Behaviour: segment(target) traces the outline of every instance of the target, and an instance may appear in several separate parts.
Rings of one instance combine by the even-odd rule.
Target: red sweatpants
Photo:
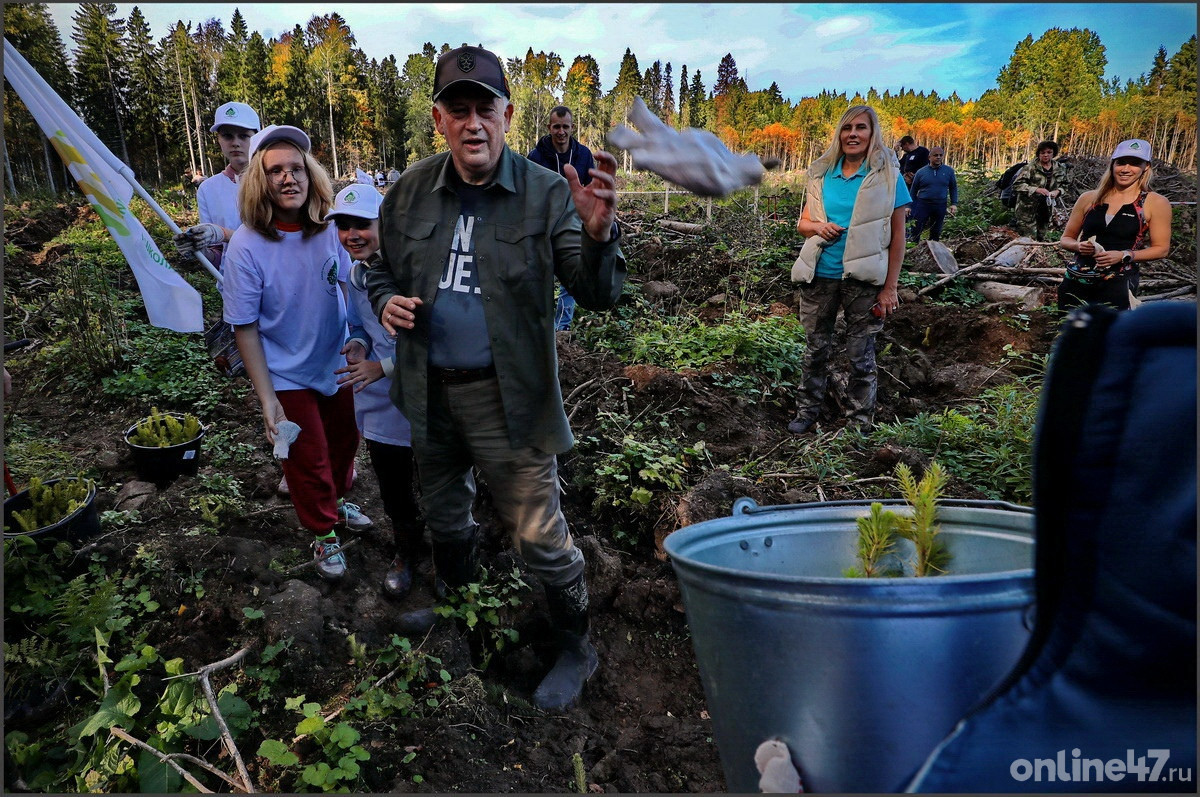
[[[352,387],[346,386],[332,396],[324,396],[311,389],[277,391],[276,395],[288,419],[302,427],[298,439],[290,446],[288,458],[280,461],[289,486],[291,499],[301,524],[320,536],[332,530],[338,518],[338,501],[350,489],[352,472],[359,441],[359,434],[355,420]]]

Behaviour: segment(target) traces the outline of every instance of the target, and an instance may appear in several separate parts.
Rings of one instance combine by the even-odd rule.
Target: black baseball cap
[[[444,91],[457,83],[466,82],[474,83],[487,89],[498,97],[511,98],[508,82],[504,74],[500,60],[495,54],[481,47],[464,46],[449,51],[439,57],[435,70],[435,78],[432,99],[435,103]]]

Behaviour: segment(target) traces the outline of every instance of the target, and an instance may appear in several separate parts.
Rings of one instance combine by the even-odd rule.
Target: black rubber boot
[[[471,582],[476,576],[479,566],[478,541],[480,528],[476,525],[466,540],[444,543],[435,541],[432,546],[432,554],[435,570],[448,589],[455,589]],[[426,633],[441,619],[433,610],[433,606],[401,614],[397,620],[397,630],[406,635]]]
[[[545,586],[551,616],[558,639],[559,653],[554,665],[534,692],[533,701],[538,708],[550,711],[566,709],[578,700],[586,682],[598,669],[598,655],[589,638],[588,627],[588,593],[583,574],[565,586]]]

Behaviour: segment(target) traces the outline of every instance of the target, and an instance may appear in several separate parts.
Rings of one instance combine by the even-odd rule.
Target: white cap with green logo
[[[215,113],[215,121],[209,132],[217,132],[221,126],[227,125],[255,131],[259,130],[261,126],[257,113],[248,105],[238,102],[228,102],[218,107]]]
[[[337,194],[332,209],[325,215],[325,220],[329,220],[336,216],[343,215],[352,216],[367,219],[374,219],[379,217],[379,209],[384,197],[374,187],[358,184],[353,184],[343,189]]]

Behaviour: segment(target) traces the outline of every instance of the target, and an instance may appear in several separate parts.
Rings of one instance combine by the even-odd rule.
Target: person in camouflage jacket
[[[1042,141],[1037,146],[1036,159],[1023,168],[1013,183],[1013,190],[1017,198],[1012,227],[1023,236],[1034,230],[1037,241],[1045,240],[1046,229],[1050,225],[1052,213],[1051,201],[1057,204],[1067,181],[1067,165],[1055,159],[1060,149],[1055,141]]]

